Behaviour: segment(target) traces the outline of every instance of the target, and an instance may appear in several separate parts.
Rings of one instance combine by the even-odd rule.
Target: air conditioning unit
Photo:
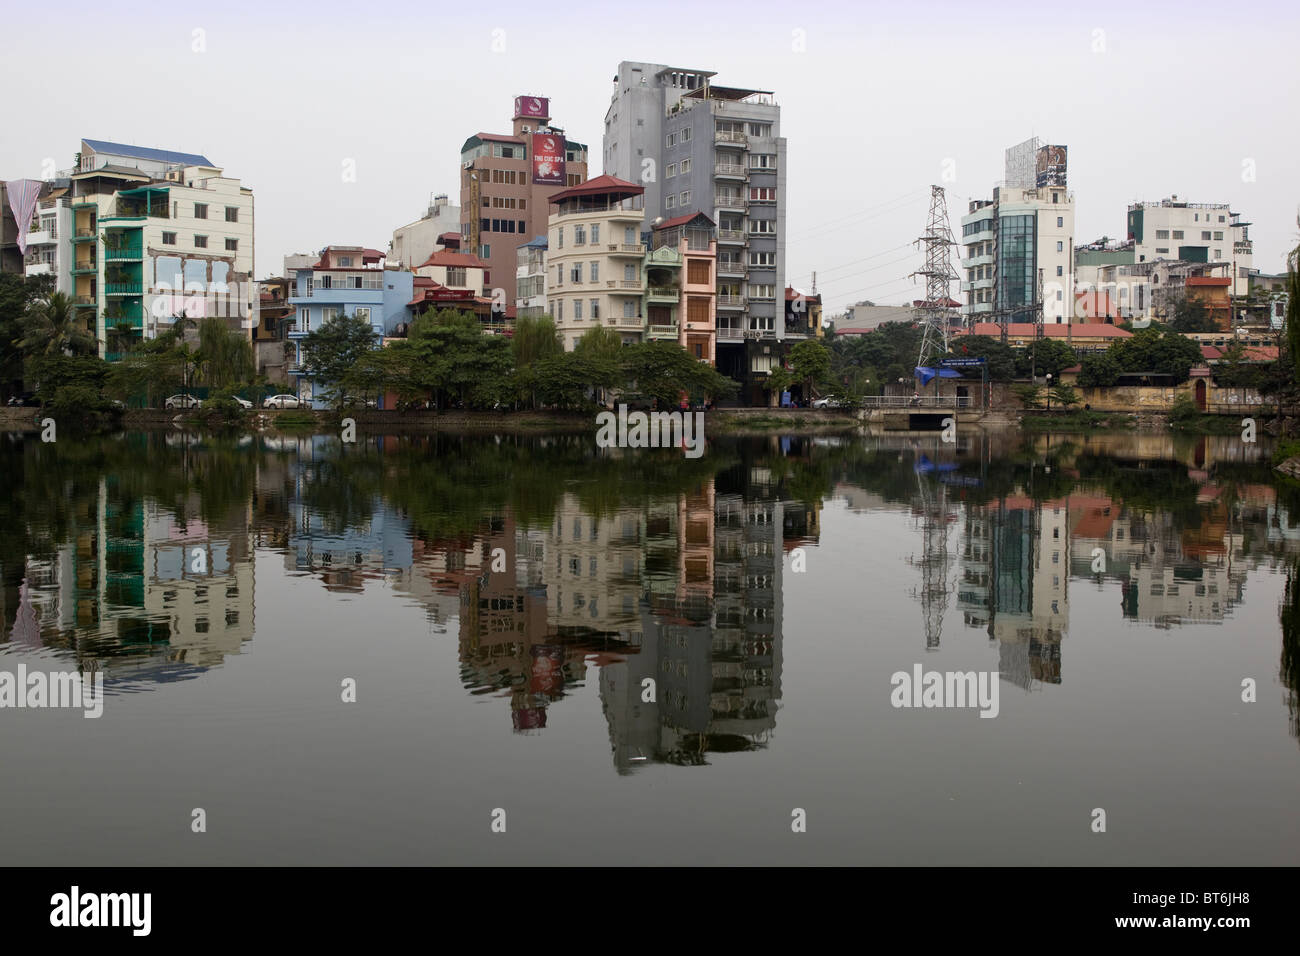
[[[521,132],[528,133],[532,131],[531,126],[526,124],[521,126]]]

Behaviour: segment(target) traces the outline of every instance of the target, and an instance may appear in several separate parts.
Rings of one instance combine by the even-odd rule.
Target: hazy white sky
[[[1069,146],[1069,183],[1075,195],[1077,241],[1124,236],[1127,203],[1176,195],[1192,202],[1228,202],[1250,222],[1257,269],[1282,271],[1286,249],[1296,246],[1300,180],[1300,73],[1295,52],[1300,16],[1293,2],[1181,3],[1164,11],[1108,1],[1067,6],[1038,2],[868,4],[740,2],[559,3],[547,7],[510,0],[464,7],[424,3],[343,4],[329,0],[290,6],[233,0],[210,8],[71,0],[59,6],[23,5],[7,12],[6,56],[0,66],[6,102],[0,178],[39,177],[45,159],[67,168],[83,136],[204,154],[255,190],[257,278],[279,273],[284,253],[315,251],[330,243],[387,247],[393,228],[419,217],[436,191],[458,196],[458,149],[475,131],[507,131],[515,94],[550,95],[554,122],[592,149],[592,175],[598,173],[603,120],[619,60],[642,60],[718,71],[717,82],[775,90],[789,144],[788,282],[807,289],[815,269],[829,314],[864,297],[885,305],[909,301],[920,292],[907,276],[922,263],[911,242],[924,228],[930,183],[946,185],[954,231],[970,198],[987,198],[1002,175],[1003,149],[1032,136]],[[343,179],[344,160],[355,161],[356,182]]]

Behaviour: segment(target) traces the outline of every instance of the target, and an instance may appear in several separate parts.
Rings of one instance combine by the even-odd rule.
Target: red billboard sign
[[[549,119],[549,98],[541,97],[517,96],[515,100],[515,119],[526,118]]]
[[[545,185],[564,185],[566,181],[565,148],[565,138],[551,133],[533,133],[532,138],[532,155],[533,183]]]
[[[564,683],[564,673],[563,669],[565,654],[563,646],[557,645],[535,645],[531,648],[532,666],[530,689],[533,693],[552,695],[562,692]]]

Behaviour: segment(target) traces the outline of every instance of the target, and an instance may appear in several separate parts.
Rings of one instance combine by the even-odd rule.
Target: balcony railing
[[[97,268],[97,261],[93,260],[84,260],[76,261],[73,266],[73,272],[94,272]]]
[[[676,287],[670,286],[649,286],[647,292],[650,297],[665,298],[670,298],[674,299],[679,298],[680,293]]]
[[[130,282],[128,283],[106,283],[106,294],[111,295],[141,295],[143,290],[141,282]]]
[[[80,240],[82,241],[95,238],[95,229],[93,226],[89,228],[77,228],[74,232],[74,240]]]
[[[739,131],[721,130],[715,130],[715,141],[724,143],[747,144],[747,137],[745,133]]]
[[[677,338],[679,333],[677,325],[650,325],[647,332],[652,336],[670,337]]]
[[[644,316],[636,315],[638,316],[631,316],[609,317],[605,319],[606,325],[628,328],[639,328],[644,326]]]
[[[74,299],[74,306],[81,307],[92,307],[96,305],[96,298],[92,296],[86,296],[76,296]]]
[[[745,243],[745,233],[741,230],[718,229],[718,242]]]
[[[746,174],[746,169],[743,165],[733,164],[715,164],[714,171],[715,176],[744,178]]]
[[[745,296],[739,295],[719,295],[717,298],[717,306],[720,308],[743,308],[745,304]]]
[[[640,291],[641,287],[640,281],[636,280],[618,280],[617,288],[621,290],[627,290]]]
[[[745,209],[746,203],[746,198],[739,196],[722,196],[717,198],[716,203],[718,208],[741,210]]]
[[[866,396],[861,399],[863,407],[883,407],[900,408],[904,407],[921,408],[963,408],[970,407],[971,401],[970,396],[922,396],[886,395],[884,396]]]
[[[641,243],[608,243],[608,252],[623,254],[632,254],[643,255],[645,252],[645,245]]]
[[[717,271],[718,275],[745,275],[745,268],[742,262],[733,260],[718,260]]]
[[[137,260],[143,258],[143,249],[139,247],[128,246],[119,248],[107,248],[105,251],[105,259],[110,260]]]
[[[720,340],[739,340],[743,338],[743,330],[740,326],[720,325],[717,328],[717,338]]]

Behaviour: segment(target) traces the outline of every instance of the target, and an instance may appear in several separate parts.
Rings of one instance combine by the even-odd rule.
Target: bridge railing
[[[862,408],[942,408],[946,409],[971,407],[972,400],[970,396],[925,396],[886,395],[882,396],[867,396],[862,399]]]

